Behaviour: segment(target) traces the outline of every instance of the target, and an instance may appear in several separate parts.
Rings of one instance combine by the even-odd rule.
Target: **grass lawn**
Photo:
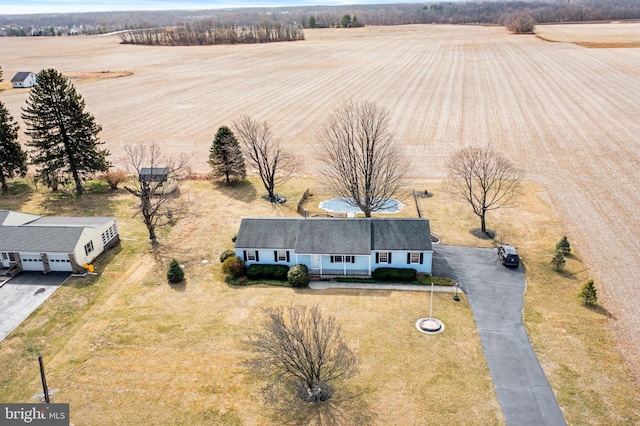
[[[278,190],[290,200],[277,207],[260,199],[264,191],[256,180],[229,188],[204,181],[188,181],[180,195],[194,201],[190,216],[163,232],[156,248],[147,241],[145,229],[134,210],[135,200],[123,191],[105,191],[97,185],[83,197],[18,187],[12,194],[0,196],[0,207],[28,212],[67,215],[116,215],[123,244],[96,262],[97,277],[72,278],[0,345],[0,402],[28,402],[40,389],[36,355],[43,354],[50,388],[60,388],[53,401],[70,403],[73,425],[124,424],[191,425],[206,424],[252,425],[309,423],[320,418],[326,424],[504,424],[467,301],[454,302],[450,293],[434,294],[434,315],[446,324],[445,332],[431,337],[418,332],[413,324],[429,310],[427,293],[411,292],[334,290],[318,291],[262,286],[232,286],[223,282],[218,255],[231,246],[242,216],[296,216],[296,203],[307,186],[316,194],[317,181],[303,177]],[[635,390],[606,330],[606,310],[583,308],[576,296],[587,275],[577,255],[569,259],[565,273],[557,274],[548,263],[563,231],[547,205],[536,194],[544,189],[529,183],[515,208],[499,211],[488,218],[488,226],[496,232],[496,240],[507,241],[519,247],[527,273],[525,319],[535,348],[570,424],[630,424],[640,421]],[[261,308],[292,303],[316,305],[339,320],[346,341],[359,353],[360,373],[341,386],[334,405],[317,410],[311,406],[269,406],[261,396],[262,382],[242,365],[248,355],[241,341],[262,319]],[[424,214],[432,220],[432,230],[446,243],[491,247],[495,241],[479,239],[471,230],[478,225],[463,206],[453,203],[440,192],[440,182],[423,182],[435,196],[421,200]],[[185,266],[186,284],[170,287],[165,280],[168,263],[173,257]],[[396,216],[415,217],[407,201],[408,208]]]
[[[606,306],[584,307],[578,296],[582,286],[592,276],[579,255],[580,248],[574,246],[563,271],[557,272],[550,263],[555,251],[555,245],[564,234],[562,224],[556,220],[549,205],[544,202],[545,189],[536,183],[526,183],[514,206],[488,213],[487,228],[496,234],[494,240],[478,238],[479,219],[471,213],[470,207],[453,202],[445,192],[441,183],[433,181],[428,187],[433,197],[420,199],[423,213],[432,220],[432,231],[439,236],[444,244],[492,247],[506,242],[517,247],[526,272],[527,288],[525,296],[524,318],[533,346],[569,424],[640,424],[640,388],[633,381],[621,356],[615,349],[613,340],[608,331],[609,315]]]
[[[443,424],[475,423],[476,418],[487,424],[503,424],[468,303],[453,301],[451,295],[434,295],[434,311],[447,326],[447,332],[431,337],[418,332],[413,324],[428,311],[428,296],[417,292],[365,291],[317,291],[265,286],[231,286],[223,282],[218,257],[223,250],[231,247],[242,216],[296,216],[295,205],[305,188],[314,182],[303,178],[279,190],[292,201],[276,207],[260,199],[262,191],[257,182],[226,188],[203,181],[190,181],[180,195],[195,200],[191,216],[162,235],[156,248],[147,241],[144,227],[134,213],[134,199],[122,191],[103,193],[99,187],[79,199],[71,194],[55,194],[22,188],[0,198],[2,208],[52,214],[94,214],[118,216],[122,245],[96,262],[97,277],[71,279],[0,345],[0,365],[9,366],[0,370],[0,401],[29,401],[40,389],[36,355],[43,354],[50,387],[60,389],[53,400],[71,403],[71,421],[76,425],[113,424],[137,424],[143,418],[146,424],[290,424],[315,418],[332,419],[342,424],[415,424],[416,419]],[[329,412],[315,412],[313,407],[271,407],[264,402],[261,391],[263,383],[243,366],[248,354],[241,341],[262,319],[261,308],[292,303],[318,305],[326,312],[337,317],[343,328],[344,338],[358,351],[361,373],[342,385]],[[173,257],[185,265],[186,285],[170,286],[166,283],[166,267]]]

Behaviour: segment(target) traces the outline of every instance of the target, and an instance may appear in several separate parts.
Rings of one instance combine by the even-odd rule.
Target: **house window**
[[[256,261],[256,251],[254,250],[249,250],[245,253],[247,253],[247,261]]]
[[[379,252],[378,255],[378,263],[390,263],[390,253],[386,252]]]
[[[14,253],[9,253],[9,259],[11,262],[15,262],[15,257]]]
[[[90,242],[86,244],[84,248],[85,248],[85,254],[87,255],[93,251],[94,249],[93,243],[91,240]]]
[[[418,252],[411,252],[410,255],[410,263],[413,264],[419,264],[420,262],[420,253]]]
[[[331,256],[331,263],[354,263],[354,256],[348,255],[333,255],[335,256]]]
[[[276,261],[281,262],[286,262],[287,260],[287,252],[284,250],[279,250],[278,249],[276,257],[277,255]]]
[[[102,239],[103,245],[105,245],[106,246],[108,242],[112,240],[117,234],[117,229],[115,224],[114,224],[102,234]]]

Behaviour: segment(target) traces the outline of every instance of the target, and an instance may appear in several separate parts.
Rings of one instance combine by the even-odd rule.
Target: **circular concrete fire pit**
[[[416,328],[420,331],[427,334],[435,334],[439,333],[443,331],[445,327],[443,323],[439,320],[434,318],[420,318],[416,323]]]

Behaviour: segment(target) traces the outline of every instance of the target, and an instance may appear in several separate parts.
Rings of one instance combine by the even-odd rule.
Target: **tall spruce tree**
[[[243,155],[237,140],[231,129],[226,126],[223,126],[218,129],[210,150],[209,161],[214,178],[220,178],[224,176],[228,184],[232,180],[243,180],[246,176],[246,168]]]
[[[14,120],[13,116],[9,113],[4,104],[0,101],[0,182],[3,193],[8,190],[7,180],[12,178],[17,175],[24,176],[27,170],[27,155],[22,149],[20,144],[17,140],[19,126]]]
[[[22,117],[27,126],[26,134],[31,137],[31,142],[27,144],[35,149],[31,153],[31,160],[38,168],[38,175],[45,180],[50,187],[55,188],[59,176],[65,181],[72,179],[75,184],[76,193],[80,195],[83,191],[82,181],[91,173],[107,171],[110,165],[107,159],[109,152],[99,148],[104,143],[99,140],[98,135],[102,128],[91,114],[85,111],[85,102],[68,79],[54,69],[46,69],[37,74],[37,85],[31,89],[26,106],[23,110]]]

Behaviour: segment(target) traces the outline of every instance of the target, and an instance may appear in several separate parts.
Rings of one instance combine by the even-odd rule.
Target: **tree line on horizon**
[[[122,44],[131,44],[180,46],[231,44],[246,44],[304,40],[304,32],[302,28],[280,23],[263,22],[258,24],[247,26],[241,26],[233,24],[217,24],[210,20],[203,20],[167,28],[150,27],[124,31],[119,34]]]
[[[414,4],[392,4],[337,6],[309,6],[207,10],[196,11],[190,10],[114,12],[18,15],[0,15],[0,28],[32,28],[58,26],[76,27],[85,26],[87,34],[160,27],[183,27],[207,20],[215,22],[217,26],[249,27],[259,25],[264,22],[275,23],[295,28],[328,27],[339,27],[344,15],[357,16],[359,25],[391,25],[432,23],[445,24],[499,24],[509,14],[524,13],[530,15],[536,23],[552,23],[640,19],[640,3],[636,0],[613,0],[604,2],[597,0],[579,0],[571,2],[556,0],[543,1],[483,2],[429,2]],[[29,31],[5,31],[8,36],[31,35]]]

